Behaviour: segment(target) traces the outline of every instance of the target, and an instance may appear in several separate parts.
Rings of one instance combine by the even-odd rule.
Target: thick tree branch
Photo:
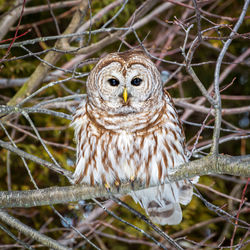
[[[109,194],[105,188],[101,186],[93,187],[81,185],[72,185],[74,186],[58,187],[54,187],[37,190],[23,191],[16,191],[10,192],[6,191],[0,192],[0,207],[29,207],[71,202],[100,197],[109,197]],[[216,162],[216,155],[210,155],[182,165],[178,171],[168,176],[169,181],[173,181],[191,178],[197,176],[212,174],[226,174],[246,177],[250,177],[250,155],[232,157],[224,155],[218,155],[218,162]],[[132,190],[137,190],[145,188],[145,184],[141,184],[139,181],[135,181],[132,189],[131,183],[126,183],[121,185],[118,192],[117,187],[111,187],[110,192],[112,194],[118,194],[123,195],[127,194]]]

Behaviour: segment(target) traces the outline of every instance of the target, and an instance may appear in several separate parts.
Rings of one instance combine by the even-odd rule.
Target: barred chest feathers
[[[115,183],[128,182],[135,177],[148,185],[163,183],[167,180],[167,175],[177,167],[186,161],[183,144],[184,140],[180,126],[176,121],[174,109],[168,104],[163,108],[168,108],[168,112],[158,114],[159,117],[154,118],[152,124],[145,128],[134,129],[120,129],[121,124],[110,124],[111,130],[98,125],[98,120],[94,122],[88,115],[86,111],[86,101],[83,101],[74,118],[73,125],[75,128],[76,141],[78,142],[77,149],[77,156],[76,169],[74,175],[75,183],[84,183],[94,185],[109,183],[111,185]]]

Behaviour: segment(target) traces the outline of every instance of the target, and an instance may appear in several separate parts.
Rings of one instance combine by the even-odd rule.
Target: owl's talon
[[[120,182],[116,181],[114,182],[116,183],[114,183],[117,189],[117,192],[119,192],[120,186]]]
[[[111,187],[110,186],[108,183],[105,183],[104,185],[108,192],[109,192]]]
[[[134,189],[134,186],[135,176],[131,176],[130,179],[130,181],[132,189]]]

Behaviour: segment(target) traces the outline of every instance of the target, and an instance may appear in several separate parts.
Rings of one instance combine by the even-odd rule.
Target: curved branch
[[[104,187],[100,186],[93,187],[82,185],[76,185],[61,187],[54,187],[37,190],[21,191],[6,191],[0,192],[0,207],[29,207],[53,204],[65,203],[100,197],[108,197],[112,194],[126,195],[133,190],[137,190],[145,188],[145,184],[141,184],[139,181],[135,181],[132,186],[129,182],[121,185],[118,191],[116,186],[110,188],[109,193]],[[210,155],[198,160],[197,160],[181,165],[179,170],[167,177],[170,182],[174,181],[191,178],[204,175],[213,174],[226,174],[239,176],[250,177],[250,155],[232,157],[224,155],[218,156],[217,161],[215,155]]]

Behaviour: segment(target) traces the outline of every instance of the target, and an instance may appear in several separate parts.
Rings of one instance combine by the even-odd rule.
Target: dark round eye
[[[112,78],[108,80],[109,84],[112,86],[118,86],[119,85],[119,81],[116,79]]]
[[[134,78],[131,82],[132,85],[135,86],[139,86],[141,84],[142,80],[143,79],[138,78]]]

